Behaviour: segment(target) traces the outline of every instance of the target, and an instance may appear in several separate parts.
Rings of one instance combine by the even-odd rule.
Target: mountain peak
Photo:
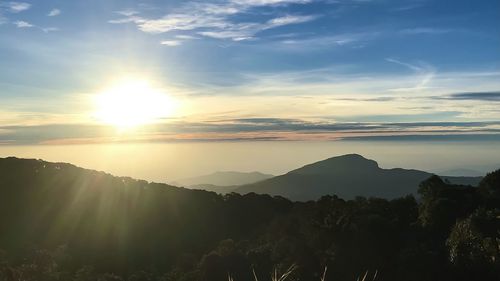
[[[341,172],[345,171],[347,172],[372,170],[379,169],[378,163],[374,160],[368,159],[358,154],[348,154],[344,155],[338,156],[333,157],[317,162],[310,164],[298,169],[294,170],[288,173],[311,174],[321,174],[327,172]]]
[[[363,156],[359,154],[353,153],[350,154],[348,154],[337,156],[332,157],[325,160],[336,160],[334,161],[341,160],[346,160],[344,159],[353,160],[370,161],[375,161],[373,160],[368,159]]]

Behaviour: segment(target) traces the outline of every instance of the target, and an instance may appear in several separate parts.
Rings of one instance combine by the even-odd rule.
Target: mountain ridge
[[[351,199],[357,196],[390,198],[390,199],[416,193],[420,183],[434,174],[414,169],[395,168],[387,169],[380,168],[377,162],[357,154],[347,154],[328,158],[293,170],[285,174],[253,184],[249,184],[238,187],[235,191],[242,194],[253,192],[261,194],[279,195],[297,201],[315,200],[326,194],[335,194],[342,198]],[[441,177],[457,184],[476,185],[482,177]]]
[[[188,187],[194,187],[202,185],[207,185],[223,187],[227,187],[253,183],[273,177],[274,175],[262,173],[257,171],[249,172],[227,171],[216,171],[216,172],[209,174],[193,177],[178,180],[173,183],[180,185]]]
[[[332,157],[297,168],[284,174],[248,184],[223,186],[208,184],[199,184],[190,186],[186,189],[203,190],[223,194],[227,194],[233,192],[241,194],[253,193],[284,197],[294,201],[302,201],[315,200],[325,195],[335,195],[345,199],[351,199],[357,196],[386,198],[391,199],[411,194],[416,195],[419,183],[434,175],[427,172],[414,169],[395,168],[387,169],[380,168],[377,162],[357,154],[347,154]],[[0,159],[27,161],[31,160],[41,163],[49,164],[54,167],[65,166],[71,169],[81,169],[86,173],[95,173],[102,176],[118,178],[123,181],[140,182],[144,185],[151,184],[179,189],[185,188],[169,184],[157,183],[134,179],[130,177],[117,177],[105,172],[81,168],[72,164],[59,162],[55,163],[48,162],[38,159],[25,159],[13,157],[8,157]],[[456,184],[470,185],[475,186],[483,177],[459,177],[441,176],[441,178]]]

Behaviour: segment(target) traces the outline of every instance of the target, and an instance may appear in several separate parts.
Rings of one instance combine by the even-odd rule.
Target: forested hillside
[[[411,196],[391,200],[359,197],[347,201],[332,194],[315,201],[292,202],[284,198],[253,194],[241,195],[233,193],[225,195],[118,177],[65,164],[12,158],[0,158],[0,280],[135,280],[228,280],[228,273],[236,281],[254,280],[253,270],[259,280],[269,280],[274,267],[281,272],[293,264],[297,266],[287,280],[319,280],[327,266],[326,280],[354,280],[368,270],[371,277],[377,271],[376,280],[477,280],[500,280],[500,170],[487,175],[478,187],[451,185],[435,175],[422,182],[419,189],[420,201]]]

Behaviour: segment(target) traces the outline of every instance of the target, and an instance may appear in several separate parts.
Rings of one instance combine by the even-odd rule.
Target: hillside
[[[211,192],[187,189],[123,177],[117,177],[101,172],[84,169],[66,163],[52,163],[32,159],[0,158],[0,243],[0,249],[18,253],[30,245],[52,249],[61,245],[68,245],[77,262],[120,271],[131,266],[141,268],[148,266],[169,267],[178,259],[180,253],[191,253],[197,257],[209,251],[221,240],[231,236],[237,239],[249,238],[277,214],[285,212],[292,206],[287,200],[257,195],[223,197]]]
[[[360,155],[354,154],[349,154],[328,159],[307,165],[279,176],[256,183],[239,187],[234,191],[243,194],[253,192],[262,194],[279,195],[297,201],[315,200],[326,194],[335,194],[342,198],[351,199],[357,196],[395,198],[411,194],[415,194],[420,183],[431,176],[431,173],[415,170],[397,168],[393,169],[381,169],[376,161],[367,159]],[[442,177],[453,183],[471,185],[477,185],[482,177]]]

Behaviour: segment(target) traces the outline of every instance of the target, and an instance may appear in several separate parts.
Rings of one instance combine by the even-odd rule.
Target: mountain
[[[262,194],[279,195],[297,201],[315,200],[326,194],[334,194],[346,199],[351,199],[357,196],[391,198],[395,198],[416,193],[419,183],[433,175],[423,171],[397,168],[393,169],[383,169],[378,166],[377,162],[356,154],[348,154],[313,163],[279,176],[274,177],[257,183],[249,184],[238,187],[235,191],[241,194],[252,192]],[[441,177],[451,182],[457,184],[477,185],[482,177]]]
[[[239,185],[227,186],[221,186],[209,184],[195,184],[197,185],[192,185],[187,188],[198,190],[201,190],[213,192],[220,194],[227,194],[233,192],[239,187]]]
[[[472,177],[481,177],[485,175],[485,174],[486,173],[475,170],[469,169],[453,169],[449,170],[446,170],[439,173],[439,174],[447,176],[457,176],[461,177],[465,176]]]
[[[177,182],[181,185],[189,187],[207,185],[223,187],[234,186],[249,184],[261,181],[273,177],[273,175],[260,173],[261,172],[253,172],[245,173],[247,172],[224,171],[219,171],[214,173],[180,180]]]

